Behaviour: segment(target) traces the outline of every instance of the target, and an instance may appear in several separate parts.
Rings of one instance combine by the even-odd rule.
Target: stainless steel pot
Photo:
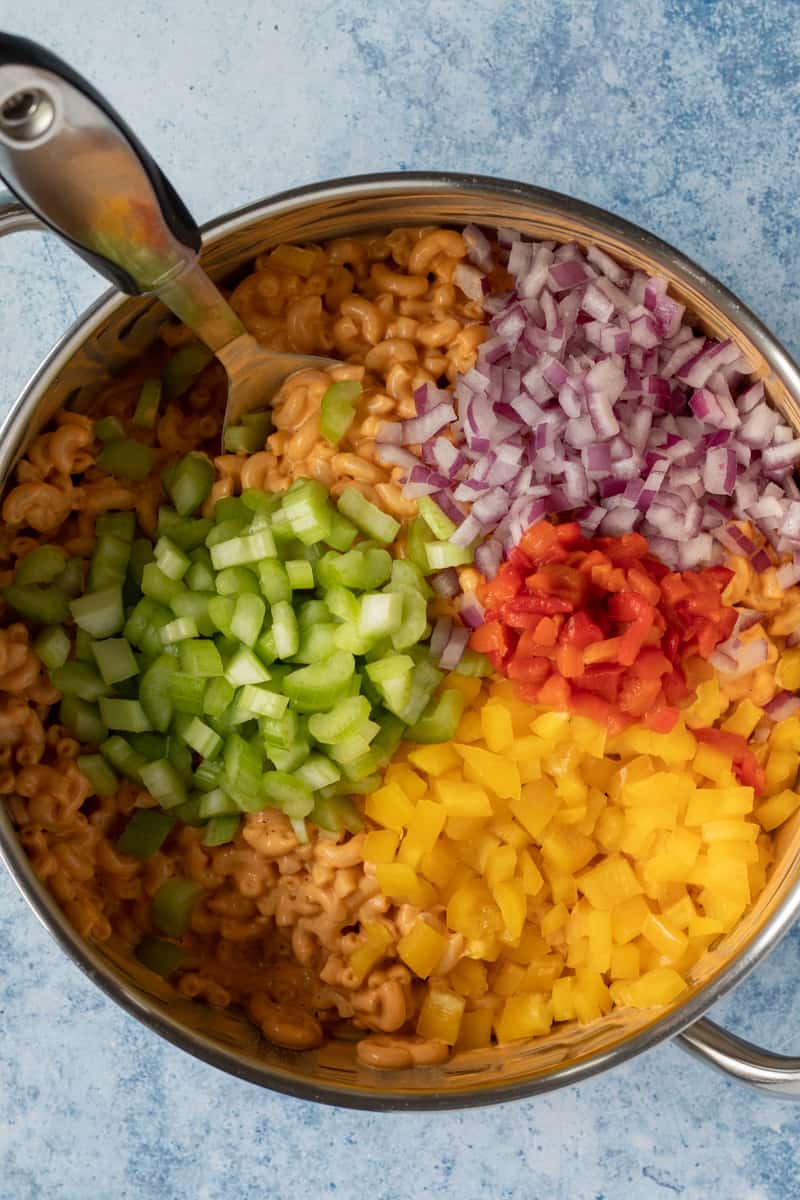
[[[701,1015],[745,976],[785,933],[800,910],[800,815],[780,832],[776,864],[766,889],[741,924],[692,970],[689,991],[668,1009],[655,1012],[615,1012],[594,1025],[555,1033],[543,1039],[463,1055],[439,1067],[380,1073],[358,1065],[351,1043],[338,1041],[305,1055],[283,1051],[264,1042],[244,1018],[187,1001],[140,966],[120,944],[95,945],[81,939],[34,873],[5,811],[0,811],[0,853],[29,904],[60,945],[92,980],[127,1011],[176,1045],[217,1067],[261,1085],[307,1099],[359,1108],[403,1110],[470,1106],[515,1099],[575,1083],[626,1060],[677,1034],[681,1046],[737,1079],[777,1095],[800,1098],[800,1059],[776,1055],[740,1040]],[[530,236],[595,243],[625,263],[665,277],[701,327],[715,337],[735,337],[776,404],[800,431],[800,370],[761,322],[715,279],[677,251],[632,224],[571,198],[525,185],[469,175],[407,173],[358,177],[295,189],[220,218],[204,227],[203,263],[216,280],[234,275],[257,254],[282,241],[309,241],[405,224],[482,224],[514,226]],[[111,373],[119,372],[147,348],[167,313],[149,297],[128,298],[112,291],[101,298],[79,319],[44,360],[0,428],[0,480],[4,481],[30,440],[58,408],[78,395],[91,399]],[[0,199],[0,235],[40,226],[23,209]]]

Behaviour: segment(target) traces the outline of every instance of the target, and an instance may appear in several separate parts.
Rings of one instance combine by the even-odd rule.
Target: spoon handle
[[[0,32],[0,175],[17,198],[73,247],[89,264],[128,294],[154,292],[215,351],[245,330],[198,263],[201,231],[171,184],[128,126],[102,96],[67,64],[34,42]]]

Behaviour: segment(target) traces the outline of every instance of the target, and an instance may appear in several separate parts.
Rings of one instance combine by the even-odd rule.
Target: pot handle
[[[87,262],[123,291],[134,294],[159,290],[196,263],[201,240],[199,228],[163,173],[119,115],[93,87],[58,57],[31,41],[0,32],[0,174],[12,193],[34,214],[68,242]]]
[[[728,1032],[707,1018],[701,1018],[678,1036],[679,1044],[689,1053],[736,1080],[756,1088],[777,1098],[800,1100],[800,1058],[773,1053]]]
[[[43,227],[42,222],[32,213],[16,200],[12,193],[0,189],[0,238],[16,232],[27,231],[40,231]]]

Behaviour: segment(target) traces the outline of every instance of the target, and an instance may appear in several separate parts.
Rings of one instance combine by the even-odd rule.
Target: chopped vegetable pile
[[[651,727],[666,731],[678,720],[677,704],[690,693],[681,665],[692,655],[707,659],[718,644],[727,638],[737,622],[737,611],[722,602],[722,593],[733,573],[724,567],[711,567],[701,571],[673,572],[648,553],[647,541],[637,533],[615,538],[585,538],[576,522],[557,526],[542,520],[528,530],[493,580],[480,589],[480,598],[486,606],[485,622],[472,633],[471,646],[486,654],[496,669],[518,682],[520,695],[531,701],[584,714],[609,727],[620,727],[636,719],[645,719]]]

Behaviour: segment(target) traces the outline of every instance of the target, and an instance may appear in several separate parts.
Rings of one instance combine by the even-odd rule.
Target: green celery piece
[[[17,565],[14,578],[16,583],[22,585],[49,583],[54,582],[64,569],[66,561],[66,552],[59,548],[51,545],[41,545],[33,548]]]
[[[204,638],[211,638],[217,631],[216,627],[209,614],[209,602],[215,595],[212,591],[207,593],[187,591],[179,594],[172,601],[170,606],[176,617],[183,617],[193,619],[196,625],[199,635]]]
[[[363,822],[356,806],[349,797],[336,795],[318,795],[315,799],[314,807],[309,819],[315,825],[324,830],[332,832],[340,832],[344,829],[354,833],[363,828]]]
[[[149,447],[131,439],[116,439],[106,444],[95,462],[98,467],[116,477],[139,482],[143,481],[151,474],[155,461],[153,452]]]
[[[139,962],[148,969],[165,978],[169,977],[179,968],[185,957],[185,953],[179,945],[157,938],[146,935],[136,948],[135,955]]]
[[[178,398],[190,387],[195,378],[213,359],[213,352],[197,340],[186,344],[172,354],[163,369],[161,378],[166,397],[171,400]]]
[[[422,517],[416,517],[409,524],[407,533],[406,548],[408,559],[425,575],[431,573],[427,555],[427,546],[435,540],[429,527]]]
[[[109,534],[131,544],[134,540],[136,531],[136,513],[129,511],[124,512],[112,512],[101,514],[95,522],[95,533],[98,537],[104,534]]]
[[[442,510],[436,502],[429,496],[423,496],[418,501],[418,507],[420,514],[430,529],[435,538],[439,540],[448,540],[456,530],[457,526]]]
[[[169,937],[179,939],[188,931],[194,906],[203,890],[202,886],[194,881],[177,876],[173,876],[165,881],[154,895],[151,907],[151,915],[154,926]]]
[[[115,794],[119,785],[118,778],[104,757],[100,754],[92,754],[90,755],[80,755],[76,761],[79,768],[92,786],[93,794],[101,796],[110,796]]]
[[[139,673],[139,667],[129,643],[123,638],[117,637],[93,642],[92,649],[96,663],[103,679],[106,684],[112,685],[133,677]]]
[[[356,402],[362,391],[362,384],[356,380],[341,380],[333,383],[327,388],[320,401],[320,431],[323,437],[336,446],[352,424],[356,410]]]
[[[328,659],[302,668],[287,675],[284,681],[284,693],[306,711],[317,711],[329,709],[342,697],[355,672],[355,661],[351,653],[339,651]]]
[[[309,815],[314,806],[313,789],[300,778],[283,771],[273,771],[264,775],[262,785],[262,793],[270,803],[278,807],[292,818],[303,818]]]
[[[101,676],[94,663],[73,660],[50,672],[51,684],[66,696],[74,696],[84,701],[95,702],[102,696],[109,696],[113,689]]]
[[[71,640],[61,625],[52,625],[46,627],[39,633],[34,642],[34,650],[46,668],[51,671],[63,666],[68,658],[71,648]]]
[[[332,530],[331,509],[326,489],[317,480],[303,480],[298,487],[292,488],[284,495],[282,507],[293,533],[303,544],[308,545],[325,540]]]
[[[139,809],[134,812],[125,829],[117,841],[116,847],[119,851],[141,859],[149,858],[160,849],[174,825],[174,819],[169,815],[154,809]]]
[[[139,769],[145,762],[144,757],[136,752],[126,739],[118,735],[113,735],[103,742],[99,747],[101,753],[106,760],[122,774],[139,784]]]
[[[61,574],[55,579],[55,585],[66,595],[72,599],[83,593],[84,560],[75,556],[74,558],[68,559]]]
[[[216,525],[233,519],[251,522],[254,513],[241,497],[230,496],[220,498],[216,503],[214,509],[214,518]]]
[[[404,589],[396,594],[402,598],[402,614],[399,624],[391,633],[392,644],[395,650],[401,651],[415,646],[425,635],[427,628],[427,605],[425,600],[419,592],[408,589]]]
[[[270,604],[277,603],[281,601],[289,602],[292,597],[292,590],[284,564],[277,559],[268,558],[259,562],[256,567],[259,578],[261,592]]]
[[[354,487],[346,487],[338,499],[337,504],[339,511],[362,531],[368,537],[385,545],[392,544],[400,530],[400,523],[369,501]]]
[[[178,664],[173,655],[161,654],[142,675],[139,690],[139,700],[154,729],[166,733],[172,720],[174,709],[170,691],[170,679],[178,671]]]
[[[471,677],[488,677],[492,675],[494,670],[488,658],[481,653],[468,648],[463,653],[460,661],[455,670],[456,674]]]
[[[207,458],[197,452],[191,452],[178,461],[167,485],[168,492],[178,515],[184,517],[188,516],[201,506],[210,494],[214,479],[214,468]]]
[[[302,628],[297,650],[291,657],[294,662],[305,664],[310,664],[328,657],[339,648],[336,639],[336,635],[340,625],[330,622],[320,624]]]
[[[95,421],[93,431],[95,437],[105,443],[125,437],[127,431],[123,422],[117,416],[107,416]]]
[[[58,721],[83,745],[99,745],[107,739],[108,731],[96,705],[86,702],[75,696],[65,696],[59,707]]]
[[[440,695],[429,702],[420,718],[408,728],[406,735],[407,740],[422,744],[436,744],[450,742],[455,736],[464,706],[464,696],[458,691],[452,688],[443,691]]]
[[[250,594],[257,595],[260,590],[258,581],[252,569],[245,566],[234,566],[221,569],[216,575],[215,586],[216,591],[219,595],[236,597],[244,594]]]
[[[241,817],[237,815],[220,815],[211,818],[208,823],[202,840],[205,847],[212,847],[228,843],[234,840],[241,824]]]
[[[69,612],[67,596],[57,585],[40,585],[34,584],[24,585],[12,584],[2,590],[2,595],[6,602],[26,619],[38,624],[61,624],[67,619]]]
[[[144,568],[155,559],[151,543],[146,539],[137,539],[132,543],[128,564],[127,577],[135,587],[137,592],[141,592],[141,585]]]
[[[151,378],[144,381],[139,396],[133,418],[134,425],[148,429],[154,429],[157,421],[162,389],[162,380],[155,378]]]

